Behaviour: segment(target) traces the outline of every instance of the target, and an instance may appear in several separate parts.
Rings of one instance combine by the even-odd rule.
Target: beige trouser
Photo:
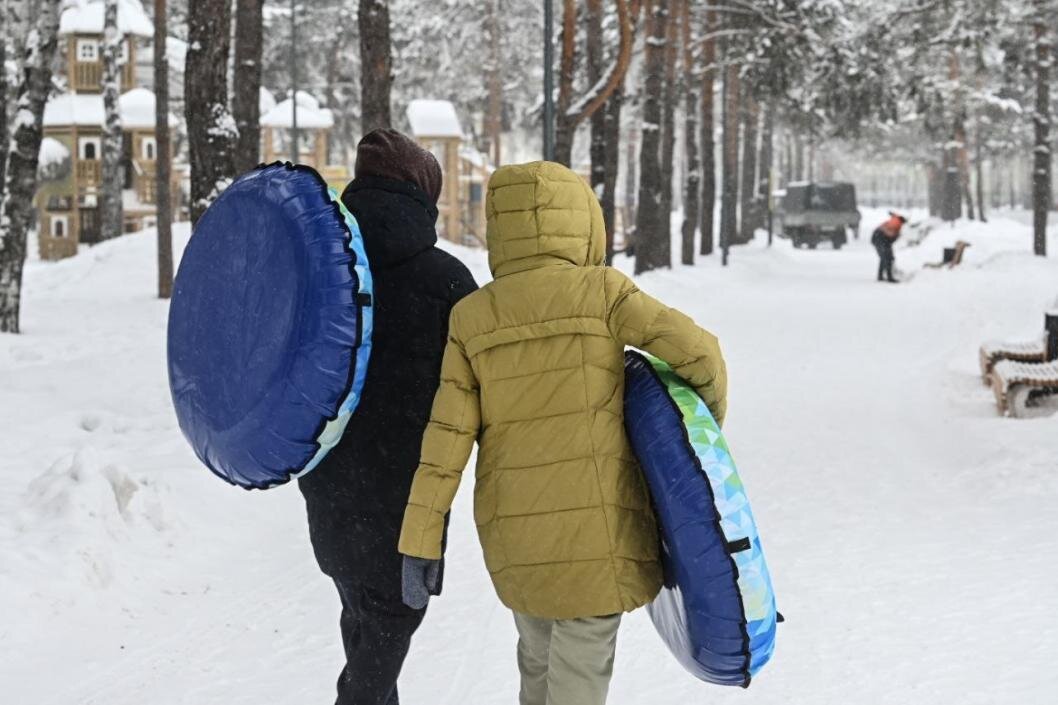
[[[604,705],[613,668],[616,640],[621,615],[563,620],[542,619],[515,612],[514,616],[519,636],[517,655],[521,678],[520,705]]]

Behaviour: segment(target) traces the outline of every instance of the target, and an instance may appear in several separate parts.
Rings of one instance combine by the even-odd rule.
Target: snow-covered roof
[[[407,108],[406,113],[413,135],[417,137],[462,137],[463,133],[454,106],[451,102],[443,100],[437,100],[417,99],[410,102]]]
[[[61,14],[59,34],[81,33],[86,34],[102,34],[104,27],[104,0],[76,0]],[[153,36],[153,24],[146,14],[140,0],[118,0],[118,29],[124,35],[129,34],[144,37]]]
[[[69,159],[71,155],[69,149],[63,142],[51,137],[44,137],[41,141],[38,164],[39,168],[45,168],[62,163]]]
[[[145,88],[135,88],[121,95],[119,99],[119,108],[121,115],[122,129],[139,129],[154,128],[156,124],[155,110],[156,106],[156,98],[153,92]],[[176,117],[170,112],[169,121],[172,127],[178,123]]]
[[[319,102],[309,94],[298,90],[297,97],[297,120],[299,129],[327,129],[333,126],[334,120],[330,110],[319,107]],[[289,128],[293,127],[293,102],[287,98],[262,115],[260,124],[268,127]]]
[[[66,126],[79,125],[100,126],[104,123],[105,117],[104,106],[102,96],[97,94],[77,94],[65,93],[51,98],[46,104],[43,117],[43,126]]]
[[[102,94],[76,94],[66,93],[54,97],[46,103],[43,121],[44,126],[70,126],[77,125],[102,127],[105,122],[105,112]],[[155,127],[155,94],[146,88],[137,88],[129,91],[119,97],[122,129],[141,129]],[[170,114],[170,125],[178,124],[175,116]]]

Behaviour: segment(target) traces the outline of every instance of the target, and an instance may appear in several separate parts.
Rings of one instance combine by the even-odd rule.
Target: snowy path
[[[1031,421],[1000,420],[976,372],[976,347],[984,338],[1020,337],[1039,328],[1042,306],[1058,294],[1058,263],[1028,257],[1026,228],[1011,221],[957,231],[974,242],[966,269],[920,273],[908,285],[892,287],[873,283],[874,254],[862,240],[841,251],[793,251],[786,242],[736,249],[729,269],[710,263],[647,276],[641,285],[717,332],[729,358],[732,393],[728,435],[752,496],[784,615],[777,656],[748,693],[705,686],[686,676],[664,650],[642,610],[625,619],[610,702],[619,705],[690,702],[838,703],[1052,703],[1058,693],[1058,417]],[[254,495],[226,488],[198,466],[175,426],[164,378],[164,306],[151,298],[153,243],[141,235],[98,247],[58,266],[32,262],[27,274],[26,336],[0,338],[0,686],[4,703],[128,705],[288,705],[329,702],[340,658],[336,598],[312,561],[299,493],[293,487]],[[471,522],[469,473],[454,514],[445,596],[434,602],[406,667],[401,700],[408,705],[489,705],[516,701],[513,624],[489,586]],[[920,249],[897,252],[906,269],[933,258],[955,233],[935,233]],[[484,258],[461,250],[481,279]]]

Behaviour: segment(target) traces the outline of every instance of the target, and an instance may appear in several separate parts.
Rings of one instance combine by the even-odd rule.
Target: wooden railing
[[[98,186],[100,182],[101,165],[99,160],[79,160],[76,162],[77,180],[81,186]]]
[[[74,76],[74,90],[101,91],[102,64],[99,62],[76,62]]]

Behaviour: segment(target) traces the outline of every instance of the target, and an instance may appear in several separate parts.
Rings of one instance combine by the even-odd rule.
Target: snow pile
[[[981,384],[976,351],[983,340],[1040,331],[1040,313],[1058,294],[1058,260],[1032,257],[1030,229],[999,216],[988,226],[963,223],[898,252],[900,266],[937,259],[952,237],[974,241],[974,257],[955,270],[927,270],[901,286],[875,283],[876,255],[864,236],[842,249],[796,250],[786,241],[733,248],[729,268],[712,259],[639,278],[641,288],[682,309],[718,335],[728,360],[732,397],[726,433],[751,496],[785,622],[779,634],[776,658],[751,687],[752,703],[829,705],[1046,703],[1058,692],[1058,632],[1044,627],[1058,608],[1056,577],[1058,417],[1018,421],[997,416],[992,392]],[[5,450],[0,469],[0,677],[6,702],[45,705],[171,703],[246,705],[329,702],[341,658],[335,589],[313,564],[300,493],[293,486],[254,494],[226,486],[201,467],[179,432],[170,404],[165,365],[166,304],[155,299],[155,233],[147,231],[107,241],[59,264],[30,260],[25,273],[24,336],[0,336],[0,444]],[[481,558],[472,515],[473,470],[467,470],[452,513],[444,595],[434,600],[403,672],[400,700],[408,705],[485,705],[516,700],[515,634],[510,614],[497,603]],[[682,672],[641,610],[625,618],[620,637],[610,705],[697,702],[746,704],[746,693],[706,686]],[[479,283],[489,279],[485,252],[442,244],[468,264]],[[178,253],[189,231],[179,223],[175,233]]]
[[[42,170],[49,170],[60,166],[66,163],[70,158],[70,151],[64,143],[52,137],[44,137],[41,142],[38,159],[38,167]]]
[[[61,13],[59,34],[103,34],[104,18],[105,5],[104,0],[75,0]],[[118,28],[121,33],[145,37],[153,36],[153,25],[139,0],[119,0],[118,9]]]
[[[462,137],[463,133],[454,106],[450,101],[419,99],[410,101],[406,111],[406,115],[411,127],[412,134],[417,137]]]

